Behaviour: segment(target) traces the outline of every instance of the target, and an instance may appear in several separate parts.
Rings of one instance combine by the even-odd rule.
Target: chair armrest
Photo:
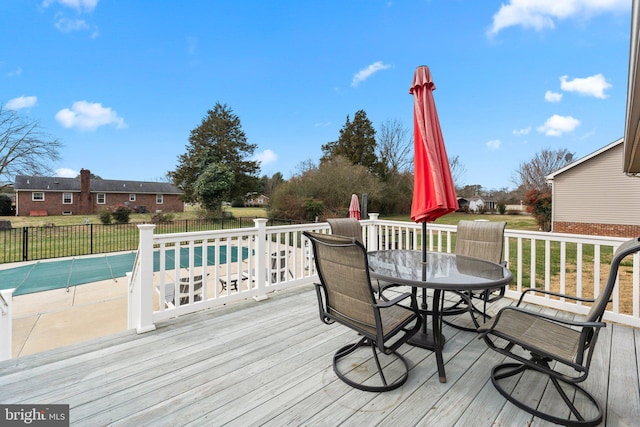
[[[375,307],[380,308],[387,308],[391,306],[395,305],[404,300],[408,298],[415,296],[411,293],[407,292],[408,293],[403,293],[391,300],[385,301],[378,303],[375,304]]]
[[[538,292],[543,294],[555,296],[568,299],[575,301],[586,302],[593,302],[596,300],[592,298],[577,297],[579,296],[558,293],[560,292],[549,291],[541,289],[528,288],[523,291],[516,305],[519,306],[523,300],[526,294],[530,292]]]
[[[488,328],[482,328],[478,330],[479,334],[479,338],[482,338],[493,331],[498,324],[503,313],[508,310],[517,311],[530,316],[544,319],[554,323],[570,326],[585,328],[591,327],[594,328],[606,327],[606,323],[602,322],[592,322],[580,321],[564,319],[538,312],[534,312],[520,307],[508,306],[501,309],[495,317],[493,324]]]

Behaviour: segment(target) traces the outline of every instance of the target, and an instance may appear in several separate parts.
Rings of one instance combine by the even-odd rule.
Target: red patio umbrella
[[[416,69],[409,93],[414,96],[414,188],[411,215],[412,221],[424,223],[429,222],[458,209],[456,194],[432,92],[435,88],[429,68],[425,66],[421,66]]]
[[[359,220],[361,219],[360,208],[358,197],[356,194],[352,194],[351,200],[349,208],[349,217],[352,218]]]
[[[425,66],[421,66],[416,69],[409,93],[414,96],[414,185],[411,215],[413,221],[422,223],[422,279],[426,281],[426,223],[458,209],[456,194],[432,92],[435,88],[429,68]],[[444,338],[440,332],[440,327],[433,321],[434,337],[429,337],[427,333],[426,322],[422,325],[422,331],[414,335],[409,342],[421,347],[433,349],[437,346],[443,346]],[[439,372],[442,372],[440,380],[443,381],[444,366],[441,352],[436,351],[436,356]],[[434,294],[434,305],[432,309],[435,317],[438,310],[440,291],[436,290]],[[422,292],[422,308],[427,311],[426,290]]]

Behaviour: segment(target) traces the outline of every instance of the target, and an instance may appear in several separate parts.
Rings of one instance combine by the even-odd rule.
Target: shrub
[[[524,202],[527,207],[527,211],[531,213],[542,231],[551,231],[551,211],[552,197],[549,191],[544,192],[536,189],[532,189],[527,192],[525,196]]]
[[[156,213],[151,216],[151,221],[154,223],[168,222],[173,221],[173,220],[175,216],[173,213],[164,213],[161,211],[157,211]]]
[[[128,223],[130,218],[131,213],[131,209],[129,207],[125,206],[119,206],[113,211],[112,215],[116,222],[119,223]]]
[[[506,212],[506,205],[503,203],[498,203],[497,207],[500,215],[504,215]]]
[[[107,225],[112,223],[112,215],[110,211],[108,210],[102,210],[99,214],[99,216],[101,223]]]
[[[325,209],[324,204],[321,200],[312,199],[308,199],[303,202],[303,206],[306,213],[306,219],[310,221],[315,221],[316,217],[320,217]]]

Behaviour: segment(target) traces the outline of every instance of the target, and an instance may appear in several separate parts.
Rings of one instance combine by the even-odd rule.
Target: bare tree
[[[0,104],[0,188],[4,188],[15,180],[15,175],[51,175],[53,171],[51,167],[52,162],[59,160],[59,149],[63,146],[60,142],[44,132],[40,127],[38,122],[19,115],[16,111],[5,109]]]
[[[521,190],[525,192],[531,190],[548,191],[548,186],[546,176],[559,169],[572,161],[575,154],[566,149],[561,149],[553,150],[546,148],[537,153],[530,161],[521,163],[512,180],[515,185]]]
[[[412,146],[411,141],[407,138],[408,130],[403,126],[401,121],[397,119],[391,119],[382,123],[378,132],[378,143],[379,158],[384,171],[383,176],[396,176],[411,169],[412,163]]]
[[[466,173],[466,167],[462,164],[458,155],[449,158],[449,164],[452,176],[453,181],[456,188],[462,188],[461,182],[463,178]]]

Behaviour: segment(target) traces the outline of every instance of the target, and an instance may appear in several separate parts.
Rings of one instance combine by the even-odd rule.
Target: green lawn
[[[84,225],[87,217],[90,224],[101,224],[99,215],[94,215],[78,215],[35,217],[21,216],[0,216],[0,220],[9,220],[14,228],[23,227],[34,227],[52,225],[58,226],[69,225]],[[230,211],[234,217],[266,217],[266,210],[262,208],[246,207],[248,208],[238,208],[228,207],[224,211]],[[200,216],[198,208],[187,206],[184,212],[174,213],[174,219],[198,219]],[[147,213],[145,214],[132,214],[130,218],[130,223],[150,222],[152,214]]]
[[[534,219],[529,215],[509,215],[487,214],[473,214],[459,213],[455,212],[444,216],[436,220],[434,223],[437,224],[456,225],[461,220],[471,220],[482,219],[492,221],[503,221],[507,222],[507,228],[512,229],[536,231],[539,229]],[[393,215],[391,216],[380,216],[382,217],[379,219],[405,221],[411,221],[410,216],[408,215]]]

